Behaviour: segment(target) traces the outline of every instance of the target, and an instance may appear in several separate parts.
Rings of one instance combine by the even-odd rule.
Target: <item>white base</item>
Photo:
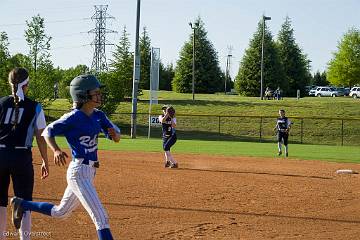
[[[338,174],[357,174],[359,173],[355,171],[350,169],[340,169],[335,172]]]

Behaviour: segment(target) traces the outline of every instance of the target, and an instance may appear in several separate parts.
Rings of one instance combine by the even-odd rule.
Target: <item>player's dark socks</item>
[[[104,228],[106,229],[97,230],[98,235],[98,239],[101,240],[113,240],[113,238],[111,232],[109,228]]]
[[[25,210],[24,211],[28,210],[40,213],[51,216],[51,210],[54,206],[55,205],[45,202],[37,202],[27,201],[23,200],[21,203],[21,207]]]

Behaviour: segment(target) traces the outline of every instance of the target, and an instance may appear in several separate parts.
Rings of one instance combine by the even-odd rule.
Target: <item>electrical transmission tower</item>
[[[231,66],[231,62],[233,47],[231,46],[229,46],[227,47],[228,51],[227,57],[226,64],[225,81],[224,92],[226,96],[227,88],[227,82],[230,82],[231,80],[230,72]]]
[[[94,46],[94,52],[91,70],[97,74],[108,70],[106,58],[105,45],[113,45],[106,40],[106,33],[118,33],[112,30],[106,29],[106,19],[115,19],[106,13],[108,5],[94,5],[95,9],[95,14],[90,18],[95,21],[95,29],[90,30],[89,33],[94,33],[95,37],[92,43],[90,44]]]

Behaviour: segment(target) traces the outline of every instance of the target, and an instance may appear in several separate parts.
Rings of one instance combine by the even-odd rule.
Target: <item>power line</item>
[[[13,8],[11,11],[15,14],[27,13],[32,12],[36,12],[40,14],[50,11],[51,12],[55,11],[59,11],[63,12],[65,9],[65,11],[69,9],[80,9],[89,8],[89,5],[82,5],[74,6],[74,3],[71,3],[71,6],[64,7],[58,6],[51,8],[38,8],[38,6],[35,10],[33,6],[33,8],[18,8],[18,5],[17,8]]]
[[[72,49],[82,47],[90,46],[90,44],[81,44],[83,45],[72,46],[68,46],[60,47],[50,48],[50,52],[51,50],[66,49]]]
[[[51,23],[55,23],[72,22],[88,20],[91,20],[91,18],[82,18],[80,19],[74,19],[60,20],[48,21],[44,21],[45,24]],[[8,24],[0,24],[0,27],[18,26],[27,25],[27,23],[26,23],[12,23]]]
[[[55,36],[51,36],[53,40],[54,39],[65,38],[74,36],[83,34],[86,32],[79,32],[77,33],[72,33],[60,35]],[[15,38],[11,38],[7,39],[10,41],[19,40],[23,40],[26,38],[22,37],[13,37]]]

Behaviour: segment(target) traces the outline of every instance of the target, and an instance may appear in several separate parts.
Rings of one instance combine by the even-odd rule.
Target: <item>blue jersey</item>
[[[93,161],[97,161],[98,137],[99,132],[103,132],[107,138],[112,139],[108,134],[108,128],[114,128],[120,134],[120,129],[110,121],[102,111],[95,109],[93,113],[89,116],[80,110],[74,108],[74,110],[64,115],[56,121],[48,125],[48,126],[44,131],[42,136],[54,137],[60,135],[65,136],[72,151],[72,157],[74,158],[83,160],[83,163],[88,163],[89,160]]]

